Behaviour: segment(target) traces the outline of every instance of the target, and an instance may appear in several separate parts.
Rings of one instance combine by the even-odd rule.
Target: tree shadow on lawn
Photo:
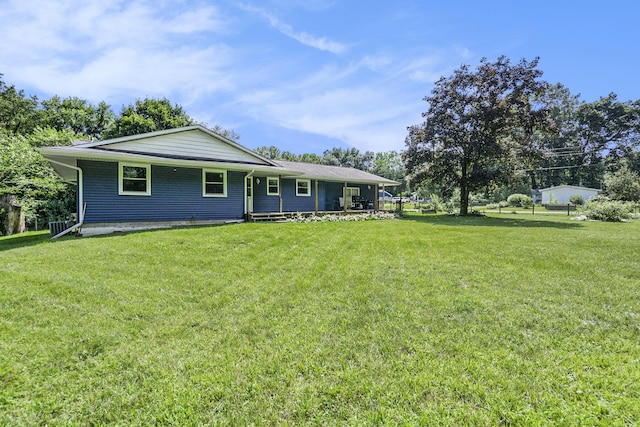
[[[7,250],[37,245],[46,242],[50,239],[50,234],[48,231],[44,232],[31,232],[8,236],[4,236],[0,237],[0,252]]]
[[[481,216],[426,215],[422,216],[418,215],[410,215],[403,218],[406,221],[413,221],[440,225],[445,226],[472,226],[495,227],[541,228],[574,229],[581,229],[585,225],[579,222],[566,220],[566,222],[553,219],[544,220],[531,218],[517,218],[513,216],[505,217]]]

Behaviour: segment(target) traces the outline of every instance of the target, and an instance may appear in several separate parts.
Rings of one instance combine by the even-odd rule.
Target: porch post
[[[245,218],[247,218],[248,210],[248,203],[247,184],[247,179],[249,175],[250,174],[245,174],[244,179],[244,189],[243,193],[244,205],[244,210]]]
[[[314,184],[315,188],[315,214],[319,213],[318,212],[319,207],[318,190],[318,180],[316,179]]]
[[[374,210],[377,211],[379,210],[379,185],[377,184],[375,184],[374,189],[375,196],[374,201]]]
[[[279,184],[278,186],[279,190],[279,213],[281,213],[283,212],[283,208],[282,189],[282,182],[281,175],[278,176]]]
[[[344,212],[347,212],[347,204],[348,206],[347,198],[346,193],[347,195],[347,189],[348,183],[346,182],[344,183],[343,192],[344,205],[343,208]]]

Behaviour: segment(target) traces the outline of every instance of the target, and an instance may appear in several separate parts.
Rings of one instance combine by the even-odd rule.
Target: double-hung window
[[[223,170],[215,170],[203,169],[203,197],[227,197],[227,171]]]
[[[297,179],[296,182],[296,196],[307,196],[307,197],[311,195],[311,181],[308,179]]]
[[[149,165],[119,163],[119,195],[151,195],[151,166]]]
[[[267,177],[266,180],[267,191],[267,195],[279,195],[280,193],[280,181],[278,177]]]

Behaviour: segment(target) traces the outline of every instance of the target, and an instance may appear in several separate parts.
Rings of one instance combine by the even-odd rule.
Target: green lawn
[[[415,215],[403,220],[338,223],[241,224],[50,241],[45,233],[0,239],[0,425],[456,425],[640,425],[640,220],[623,223],[576,222],[559,215],[494,215],[486,218]]]

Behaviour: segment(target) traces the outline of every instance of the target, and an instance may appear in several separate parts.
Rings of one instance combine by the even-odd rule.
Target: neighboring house
[[[121,230],[164,227],[182,225],[222,223],[250,219],[254,216],[300,212],[347,211],[354,208],[378,209],[377,196],[379,187],[399,185],[395,182],[357,169],[301,163],[270,160],[201,126],[179,128],[95,142],[81,141],[67,147],[43,147],[39,150],[65,180],[76,183],[78,188],[78,224],[83,234],[95,234]]]
[[[551,203],[566,204],[570,203],[571,196],[580,194],[585,202],[590,198],[598,194],[602,190],[578,186],[566,185],[561,185],[540,190],[541,200],[543,205],[549,204]]]

